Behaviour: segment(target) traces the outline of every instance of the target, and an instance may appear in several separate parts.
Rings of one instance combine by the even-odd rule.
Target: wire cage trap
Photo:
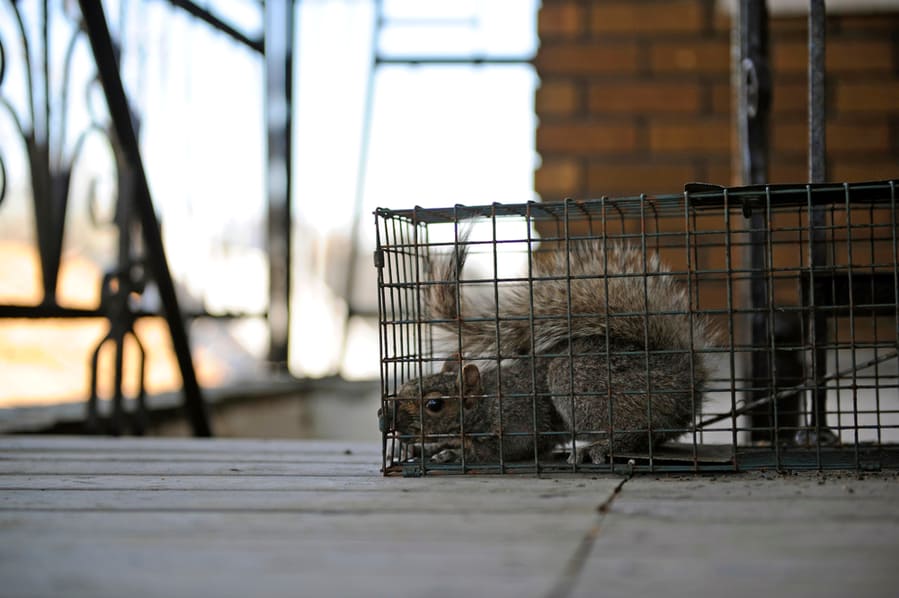
[[[376,211],[378,288],[382,397],[380,413],[385,474],[644,471],[734,471],[754,469],[899,469],[899,283],[896,181],[858,183],[735,187],[689,184],[682,194],[542,203]]]

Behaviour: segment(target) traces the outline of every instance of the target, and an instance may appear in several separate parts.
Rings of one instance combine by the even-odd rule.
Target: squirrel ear
[[[480,371],[475,364],[466,364],[462,371],[462,388],[465,405],[468,409],[474,405],[475,397],[483,394]]]

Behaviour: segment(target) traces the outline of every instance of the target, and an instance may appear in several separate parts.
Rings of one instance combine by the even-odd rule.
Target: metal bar
[[[756,399],[739,407],[734,406],[731,411],[710,417],[697,424],[694,428],[701,429],[735,416],[747,413],[758,406],[770,403],[805,388],[805,384],[798,384],[792,387],[785,388],[773,394]],[[870,359],[864,362],[822,377],[821,383],[835,381],[846,376],[853,375],[857,372],[884,362],[899,358],[899,351],[891,351],[890,353]]]
[[[55,304],[42,304],[33,306],[13,305],[0,305],[0,318],[38,319],[39,318],[99,318],[106,317],[106,311],[99,309],[92,309],[70,308],[59,306]]]
[[[601,231],[603,264],[601,270],[603,282],[603,297],[609,297],[610,277],[606,275],[608,268],[609,242],[607,208],[607,199],[604,195],[600,200],[601,204]],[[605,400],[607,405],[608,419],[607,431],[609,442],[608,458],[613,472],[615,471],[614,408],[612,384],[607,384]],[[609,334],[604,336],[604,352],[606,367],[606,379],[612,381],[611,341]],[[608,301],[603,301],[602,321],[610,322],[610,309]]]
[[[44,304],[55,304],[63,242],[64,228],[71,169],[52,162],[50,154],[51,132],[49,50],[49,15],[48,2],[43,0],[40,11],[42,47],[40,65],[41,73],[39,103],[32,98],[32,130],[27,137],[26,144],[30,163],[37,234],[41,265],[41,272],[44,291]]]
[[[825,0],[810,0],[808,22],[808,118],[809,140],[808,161],[809,183],[824,183],[826,176],[826,142],[824,82],[825,78]],[[817,447],[823,440],[832,441],[832,435],[827,428],[826,413],[827,388],[818,381],[825,374],[827,351],[825,347],[828,334],[828,322],[825,314],[814,309],[814,304],[809,314],[810,341],[813,354],[813,375],[815,382],[810,424],[814,429],[814,442]],[[809,220],[810,232],[810,243],[809,268],[814,281],[815,270],[827,269],[826,224],[826,207],[816,206],[811,209]]]
[[[737,469],[737,462],[736,457],[738,441],[738,423],[736,418],[737,402],[736,396],[737,388],[735,375],[736,371],[735,344],[734,284],[732,242],[729,198],[725,190],[724,197],[725,257],[727,274],[726,279],[727,322],[729,373],[729,382],[730,388],[731,410],[734,414],[731,418],[732,465]]]
[[[765,378],[769,393],[776,393],[777,381],[777,371],[776,350],[774,299],[773,288],[775,282],[772,269],[774,252],[773,248],[771,224],[772,218],[770,192],[766,197],[766,215],[765,219],[769,227],[765,237],[766,244],[765,253],[769,266],[766,273],[767,280],[765,286],[768,296],[764,299],[768,310],[766,314],[757,314],[754,319],[754,323],[760,319],[766,324],[765,337],[767,351],[763,355]],[[766,428],[770,427],[770,439],[773,445],[776,468],[781,470],[781,437],[779,412],[781,405],[776,399],[767,414],[759,413],[759,420],[765,420]],[[753,349],[755,356],[757,345],[754,344]],[[754,386],[758,392],[759,386]],[[755,370],[755,375],[760,372]]]
[[[264,54],[264,40],[253,39],[229,24],[208,10],[200,6],[189,0],[168,0],[171,5],[183,10],[192,16],[211,26],[217,30],[227,35],[236,41],[243,44],[256,52],[260,54]],[[266,5],[279,3],[275,0],[270,1]]]
[[[647,244],[647,229],[645,209],[646,203],[646,195],[640,194],[640,212],[639,216],[642,265],[642,285],[643,289],[642,302],[642,311],[643,345],[642,350],[644,365],[644,373],[646,384],[644,389],[646,400],[648,455],[650,471],[654,471],[654,443],[652,437],[653,430],[652,389],[652,379],[650,363],[649,306]]]
[[[275,369],[287,370],[290,328],[290,311],[292,215],[291,203],[293,62],[294,4],[292,0],[266,1],[264,13],[265,35],[266,118],[268,143],[267,157],[269,289],[270,293],[269,323],[270,329],[269,360]]]
[[[856,462],[856,468],[860,469],[859,452],[859,418],[857,360],[855,306],[854,293],[848,292],[850,359],[852,373],[850,379],[850,386],[852,406],[852,425],[854,433],[854,439]],[[853,242],[852,235],[852,211],[849,204],[849,186],[845,183],[846,195],[846,254],[848,285],[853,290],[853,255],[852,246]],[[822,412],[821,417],[827,414]]]
[[[187,333],[182,320],[173,281],[167,263],[159,225],[154,209],[127,100],[120,76],[102,4],[91,0],[79,0],[87,32],[115,131],[125,156],[133,170],[135,181],[134,196],[140,217],[147,254],[147,258],[157,284],[172,338],[173,346],[182,376],[186,411],[195,436],[212,436],[212,431],[205,405],[193,365]]]
[[[415,259],[414,264],[410,264],[410,275],[414,267],[414,295],[415,307],[414,341],[416,348],[415,359],[412,367],[415,371],[415,378],[418,388],[418,397],[424,397],[425,393],[422,383],[424,375],[422,358],[424,345],[423,328],[423,315],[424,305],[422,299],[422,264],[420,259]],[[424,449],[426,441],[425,427],[421,426],[418,437],[421,449],[420,458],[418,462],[418,469],[421,475],[425,475],[427,470],[425,462],[425,453]],[[424,234],[418,224],[417,220],[413,220],[412,231],[412,241],[415,246],[421,246],[420,234]],[[423,412],[423,401],[419,401],[419,421],[424,421]],[[404,280],[409,280],[405,274],[405,264],[414,259],[406,256],[403,260]],[[412,298],[406,293],[407,301]],[[412,339],[410,339],[409,349],[412,345]],[[409,334],[414,331],[410,326]],[[455,212],[453,222],[455,228]],[[453,250],[458,251],[457,247]]]
[[[566,354],[568,373],[568,388],[569,394],[571,455],[575,458],[570,459],[573,472],[577,472],[580,460],[577,456],[578,450],[576,445],[577,437],[577,423],[575,399],[574,353],[573,348],[572,320],[571,255],[570,204],[574,201],[567,197],[564,201],[563,222],[563,245],[566,260],[564,281],[566,286],[566,333],[569,340],[566,344]],[[588,439],[594,430],[588,429]],[[555,399],[551,396],[550,400],[555,403]],[[496,302],[497,312],[500,304]]]
[[[74,319],[81,318],[106,318],[109,314],[107,310],[103,308],[92,309],[63,307],[56,304],[18,305],[1,304],[0,309],[0,319],[8,318],[27,319],[58,318]],[[267,313],[228,312],[219,314],[213,314],[203,311],[186,311],[181,314],[183,320],[191,320],[203,318],[220,320],[254,318],[267,318]],[[132,317],[136,319],[152,317],[164,317],[164,314],[146,311],[136,311],[131,313]]]
[[[534,282],[534,266],[535,258],[534,251],[532,203],[527,203],[525,221],[527,225],[526,231],[527,277],[528,315],[528,326],[530,346],[528,355],[530,364],[529,373],[531,408],[531,416],[534,423],[534,430],[533,434],[535,474],[539,476],[541,472],[541,465],[539,457],[539,443],[537,425],[537,403],[541,398],[538,393],[537,373],[535,321]],[[544,396],[543,400],[549,398]]]
[[[741,0],[739,20],[740,67],[738,118],[741,146],[742,184],[747,185],[765,184],[768,178],[769,118],[771,92],[768,40],[768,15],[765,0]],[[751,215],[749,238],[750,244],[749,259],[751,271],[749,299],[752,309],[764,309],[768,304],[768,282],[765,277],[765,269],[769,267],[766,254],[768,222],[765,211],[756,209]],[[757,396],[769,392],[771,372],[764,349],[768,332],[765,314],[751,316],[750,328],[752,351],[750,355],[750,401]],[[766,406],[751,414],[751,440],[770,440],[770,411]]]
[[[700,412],[696,394],[695,369],[694,357],[696,348],[695,343],[694,311],[698,309],[701,304],[699,298],[699,281],[696,271],[698,263],[698,258],[694,263],[691,248],[696,249],[699,241],[695,236],[692,240],[690,234],[691,230],[690,211],[687,192],[684,192],[684,244],[687,275],[686,274],[688,306],[687,304],[689,327],[690,333],[688,358],[690,383],[690,408],[693,415]],[[691,436],[693,458],[695,469],[699,470],[698,458],[697,435],[694,430]],[[696,276],[695,287],[695,298],[694,295],[694,276]],[[694,219],[693,223],[694,229],[697,223]]]
[[[809,144],[808,163],[810,183],[823,183],[826,178],[826,132],[825,121],[826,117],[825,98],[825,32],[826,28],[824,0],[810,0],[808,23],[808,114]]]
[[[771,79],[769,61],[768,14],[765,0],[741,0],[739,19],[740,66],[740,89],[738,107],[738,126],[740,134],[742,178],[743,185],[766,184],[768,179],[769,117],[771,98]]]
[[[503,387],[500,325],[500,301],[499,286],[500,278],[498,262],[497,223],[495,205],[491,219],[492,239],[493,285],[494,313],[494,340],[496,348],[496,380],[497,394],[501,395]],[[500,428],[499,439],[500,473],[506,473],[503,425],[504,419],[501,399],[499,405],[499,416]]]
[[[440,66],[465,65],[519,65],[532,63],[532,57],[520,57],[514,56],[508,57],[466,56],[456,57],[419,57],[411,56],[403,57],[375,56],[375,65],[417,65]]]

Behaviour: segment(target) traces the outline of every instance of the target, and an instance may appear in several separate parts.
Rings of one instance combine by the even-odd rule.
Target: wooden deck
[[[896,473],[858,476],[847,474],[785,476],[774,474],[620,478],[591,476],[383,478],[377,446],[319,442],[86,438],[0,436],[0,596],[166,596],[392,596],[705,596],[894,596],[899,583],[899,482]]]

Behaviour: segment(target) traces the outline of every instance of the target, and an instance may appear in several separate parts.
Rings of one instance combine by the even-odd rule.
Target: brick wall
[[[544,0],[537,23],[541,44],[535,62],[541,85],[537,92],[537,148],[543,162],[535,174],[535,189],[545,199],[680,191],[685,181],[699,180],[724,184],[737,183],[734,162],[736,141],[730,84],[730,17],[717,11],[715,0]],[[830,180],[856,180],[899,177],[899,18],[899,14],[831,16],[828,22],[828,172]],[[798,182],[806,180],[806,17],[772,19],[771,48],[775,82],[772,124],[771,182]]]
[[[835,15],[828,18],[827,28],[826,84],[828,180],[836,181],[899,178],[899,12],[891,14],[867,15]],[[775,19],[772,23],[771,61],[775,79],[772,120],[772,156],[770,177],[773,182],[807,181],[806,161],[807,127],[807,23],[804,17]]]

